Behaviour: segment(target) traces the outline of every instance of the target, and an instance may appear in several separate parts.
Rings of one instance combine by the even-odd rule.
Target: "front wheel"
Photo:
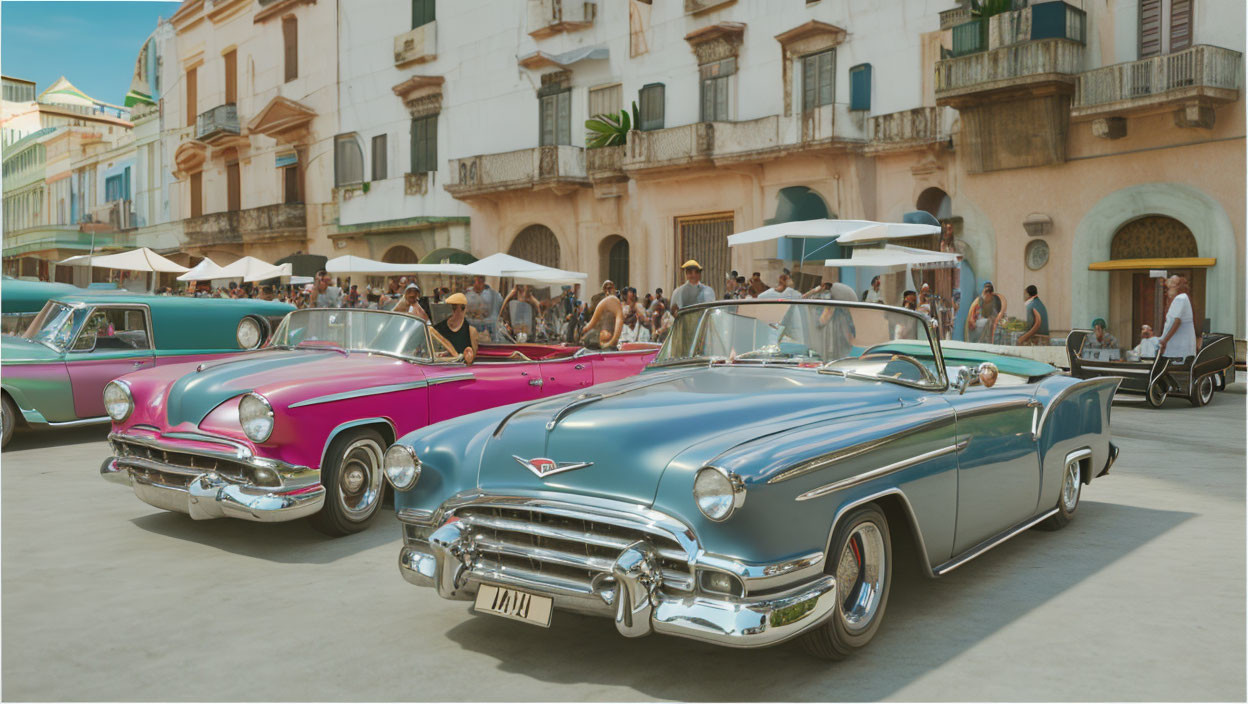
[[[325,502],[320,512],[310,518],[312,525],[318,530],[333,538],[358,532],[367,528],[376,515],[384,494],[384,476],[382,462],[384,454],[384,440],[377,431],[370,429],[343,432],[332,442],[322,470],[321,481],[326,490]]]
[[[867,645],[877,632],[884,615],[891,584],[892,563],[891,538],[886,517],[876,504],[868,504],[853,511],[840,522],[831,542],[828,569],[835,569],[837,597],[837,607],[827,622],[802,636],[802,644],[808,653],[822,659],[839,660]]]
[[[0,426],[2,426],[2,437],[0,437],[0,448],[6,447],[11,438],[16,425],[16,410],[15,406],[11,400],[6,394],[0,397]]]
[[[1197,383],[1196,387],[1190,401],[1194,407],[1200,407],[1209,403],[1212,399],[1215,389],[1215,382],[1212,374],[1203,376]]]
[[[1158,380],[1149,387],[1147,391],[1147,400],[1150,406],[1154,408],[1161,408],[1167,397],[1168,393],[1162,380]]]

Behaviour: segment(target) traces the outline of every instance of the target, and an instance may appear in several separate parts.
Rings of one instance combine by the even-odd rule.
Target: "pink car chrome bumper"
[[[149,437],[112,433],[108,439],[115,453],[101,464],[100,473],[107,480],[131,486],[139,499],[158,508],[185,513],[198,520],[227,517],[264,522],[288,521],[317,513],[323,507],[326,491],[319,481],[319,470],[287,464],[254,456],[246,447],[238,446],[228,451],[205,450],[200,446],[192,448]]]

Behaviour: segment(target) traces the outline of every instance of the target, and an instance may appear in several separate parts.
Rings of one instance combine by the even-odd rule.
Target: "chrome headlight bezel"
[[[120,379],[110,381],[105,387],[103,393],[104,408],[109,418],[114,422],[124,422],[132,413],[134,409],[134,403],[132,393],[128,383]],[[119,390],[124,397],[125,408],[124,413],[116,414],[113,410],[112,405],[121,402],[117,399],[110,401],[110,390]]]
[[[264,442],[271,437],[275,424],[274,412],[271,405],[264,396],[253,392],[249,392],[241,397],[239,403],[239,422],[245,435],[254,442]]]
[[[257,319],[250,316],[246,316],[241,319],[236,329],[236,341],[240,349],[247,350],[257,349],[264,341],[264,331],[261,322]],[[247,344],[243,338],[245,326],[248,329],[254,329],[256,338],[254,344]]]
[[[383,457],[383,474],[394,489],[404,491],[413,488],[419,480],[422,468],[422,464],[412,447],[399,443],[390,446],[386,451]]]
[[[708,519],[715,522],[722,522],[729,518],[743,505],[746,495],[745,485],[739,475],[714,466],[706,466],[697,471],[693,485],[692,494],[699,511]]]

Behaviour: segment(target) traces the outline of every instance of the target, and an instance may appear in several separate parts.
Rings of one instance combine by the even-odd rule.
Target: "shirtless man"
[[[592,317],[581,332],[581,343],[585,348],[606,350],[615,348],[622,333],[624,315],[622,303],[618,297],[605,295],[595,308]]]
[[[419,300],[420,288],[414,283],[409,283],[404,290],[402,298],[397,302],[392,310],[395,312],[407,314],[418,318],[426,322],[430,322],[428,316],[420,304]]]

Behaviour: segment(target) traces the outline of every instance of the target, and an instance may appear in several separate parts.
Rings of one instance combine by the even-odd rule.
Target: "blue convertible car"
[[[1073,379],[1046,365],[1015,360],[948,368],[926,319],[903,309],[860,303],[773,300],[705,303],[682,310],[659,356],[641,375],[568,394],[464,416],[408,434],[387,451],[384,462],[405,536],[398,567],[408,582],[435,588],[446,599],[475,600],[475,610],[548,627],[553,611],[564,609],[611,617],[623,636],[665,633],[737,647],[766,646],[799,636],[813,654],[841,658],[871,641],[887,608],[895,545],[909,541],[927,574],[938,577],[1030,527],[1060,528],[1074,517],[1083,485],[1108,471],[1118,452],[1109,437],[1110,404],[1119,378]]]

